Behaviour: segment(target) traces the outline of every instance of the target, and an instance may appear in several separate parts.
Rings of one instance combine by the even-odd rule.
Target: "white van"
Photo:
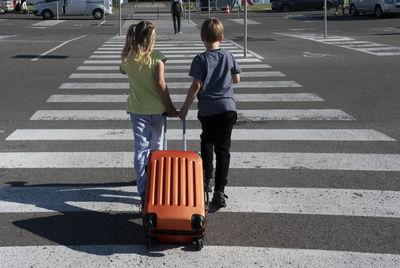
[[[45,19],[53,19],[57,14],[57,1],[58,1],[58,14],[62,16],[63,15],[79,16],[80,15],[92,15],[95,19],[99,19],[103,18],[103,11],[105,10],[105,15],[112,15],[112,0],[50,0],[46,0],[35,3],[33,13],[38,16],[42,16],[44,20]]]
[[[15,10],[14,9],[14,5],[12,0],[0,0],[0,9],[4,10],[5,13],[11,11]]]
[[[400,13],[400,0],[350,0],[349,2],[349,6],[350,14],[354,16],[356,16],[360,13],[374,13],[377,18],[380,18],[389,13]]]

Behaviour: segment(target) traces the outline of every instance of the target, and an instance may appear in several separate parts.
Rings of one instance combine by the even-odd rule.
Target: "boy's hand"
[[[186,111],[182,109],[178,112],[177,116],[182,120],[184,120],[186,116],[188,111],[186,109]]]

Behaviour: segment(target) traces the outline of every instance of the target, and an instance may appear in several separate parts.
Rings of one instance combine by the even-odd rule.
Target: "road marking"
[[[295,140],[300,141],[397,141],[377,131],[369,129],[234,129],[232,133],[232,140],[245,141],[245,140],[260,141],[291,141]],[[133,140],[133,136],[132,129],[17,129],[5,139],[8,141],[15,141],[58,140],[68,140],[72,141],[87,140]],[[188,140],[200,140],[201,129],[187,129],[186,136]],[[168,140],[181,140],[182,129],[169,129],[167,134]]]
[[[245,102],[293,102],[304,101],[309,102],[324,101],[323,99],[312,93],[271,93],[269,94],[235,94],[234,97],[236,101]],[[51,95],[47,101],[51,103],[83,103],[87,102],[90,103],[95,102],[116,103],[114,102],[124,103],[126,102],[128,95],[96,95],[81,94],[77,95]],[[184,102],[187,94],[170,94],[171,98],[173,102]],[[197,103],[197,98],[193,101]]]
[[[354,118],[339,109],[291,109],[289,110],[281,109],[269,110],[238,110],[238,121],[257,121],[280,120],[346,120],[354,120]],[[38,110],[29,120],[111,120],[129,120],[129,117],[125,110]],[[197,110],[190,110],[186,118],[188,120],[197,120]],[[171,118],[171,120],[179,120],[176,118]]]
[[[234,88],[284,88],[297,87],[301,87],[301,85],[294,81],[257,81],[249,82],[245,81],[234,85]],[[58,89],[129,89],[129,83],[63,83]],[[190,82],[168,82],[168,88],[173,89],[185,89],[185,88],[189,89],[191,84]]]
[[[367,49],[362,46],[359,47],[355,45],[360,43],[360,41],[357,41],[351,38],[337,36],[333,36],[326,39],[317,34],[301,33],[291,34],[293,33],[275,33],[277,34],[294,37],[304,39],[315,41],[323,43],[337,46],[373,55],[377,56],[381,56],[400,55],[400,51],[386,52],[378,52],[385,50],[400,50],[400,47],[393,47],[387,48],[390,46],[383,44],[375,43],[367,41],[363,42],[368,46],[375,46],[375,49]],[[350,43],[347,46],[346,43]]]
[[[10,35],[4,34],[0,34],[0,40],[3,39],[15,37],[18,35]]]
[[[317,188],[258,187],[226,187],[225,191],[229,198],[229,206],[218,211],[220,212],[247,213],[268,213],[314,215],[324,215],[370,217],[400,218],[400,191]],[[25,213],[93,211],[100,212],[115,211],[113,212],[130,211],[136,212],[140,209],[135,206],[139,200],[136,186],[114,187],[55,187],[10,187],[0,188],[0,213]]]
[[[85,59],[84,64],[121,64],[121,60],[86,60]],[[251,62],[252,63],[258,62],[262,62],[262,61],[256,58],[239,58],[235,60],[239,63]],[[192,63],[192,59],[186,59],[184,60],[168,60],[167,63],[181,64],[184,63]]]
[[[165,52],[169,54],[182,54],[183,52],[186,53],[201,53],[205,51],[205,49],[197,50],[191,50],[179,51],[181,50],[175,51],[165,51],[161,50],[161,52],[165,54]],[[106,54],[119,55],[121,58],[121,50],[97,50],[93,52],[95,53],[93,54]],[[237,50],[228,50],[232,53],[236,53],[243,52],[243,50],[235,49]]]
[[[239,24],[244,24],[244,19],[228,19],[231,21],[235,22]],[[251,24],[260,24],[262,23],[249,19],[247,19],[246,23],[250,25]]]
[[[57,267],[61,265],[67,267],[181,267],[214,267],[217,260],[222,260],[225,267],[273,267],[280,268],[289,266],[314,268],[329,267],[360,267],[364,268],[387,267],[400,267],[400,255],[392,254],[371,253],[344,251],[305,249],[223,246],[207,246],[206,242],[204,248],[194,254],[193,250],[187,250],[186,246],[175,246],[157,245],[154,252],[147,249],[145,245],[81,245],[55,246],[51,245],[41,246],[0,247],[0,256],[5,267]],[[156,258],[153,256],[157,253]]]
[[[84,37],[86,37],[86,35],[84,35],[82,36],[68,40],[53,48],[41,54],[37,57],[31,60],[32,61],[36,61],[46,55],[67,44],[67,43],[80,39]]]
[[[123,75],[119,73],[73,73],[68,77],[71,79],[128,79],[127,75]],[[246,77],[282,77],[286,76],[282,73],[278,71],[265,71],[263,72],[242,72],[240,75],[241,78]],[[166,72],[165,74],[165,78],[180,78],[191,79],[191,78],[187,73],[186,76],[180,72],[181,73],[172,73]]]
[[[400,154],[359,154],[337,153],[311,153],[289,152],[231,152],[231,161],[230,168],[235,169],[282,169],[286,170],[295,169],[330,170],[376,171],[400,171]],[[133,152],[19,152],[13,153],[0,153],[0,168],[5,168],[9,169],[18,168],[133,168]]]
[[[36,23],[31,26],[47,27],[53,26],[63,22],[66,20],[47,20],[37,23]]]
[[[184,52],[186,51],[181,51],[181,53],[177,54],[172,54],[164,53],[164,55],[168,60],[171,58],[185,58],[189,57],[193,58],[198,54],[190,53],[192,54]],[[121,59],[121,55],[92,55],[88,57],[91,59]],[[244,54],[242,53],[232,53],[232,54],[235,58],[239,58],[244,57]],[[253,57],[253,55],[249,54],[248,53],[247,57]]]
[[[80,66],[76,69],[79,70],[84,71],[91,70],[119,70],[119,66],[114,66],[110,65],[108,66]],[[247,69],[263,69],[272,68],[270,65],[266,64],[241,64],[240,67],[242,70]],[[187,65],[169,65],[167,60],[167,63],[165,67],[167,71],[172,70],[185,70],[189,71],[191,66]]]
[[[107,21],[105,20],[104,20],[98,24],[97,27],[101,26]]]

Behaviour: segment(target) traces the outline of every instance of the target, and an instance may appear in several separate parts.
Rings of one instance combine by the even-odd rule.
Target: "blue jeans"
[[[137,181],[137,185],[138,193],[142,200],[144,200],[146,184],[146,170],[145,170],[150,152],[154,151],[161,150],[163,146],[164,114],[142,115],[130,113],[129,112],[132,123],[135,144],[134,167]]]
[[[181,16],[179,15],[180,16],[176,15],[173,15],[173,21],[174,29],[175,33],[177,33],[181,32],[180,27],[181,29]]]

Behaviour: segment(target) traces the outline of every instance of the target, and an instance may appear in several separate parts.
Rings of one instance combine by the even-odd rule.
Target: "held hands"
[[[183,108],[183,106],[179,112],[178,112],[177,116],[182,120],[184,120],[187,114],[188,110]]]
[[[170,117],[177,117],[178,112],[174,106],[172,105],[170,105],[167,109],[167,116]]]

